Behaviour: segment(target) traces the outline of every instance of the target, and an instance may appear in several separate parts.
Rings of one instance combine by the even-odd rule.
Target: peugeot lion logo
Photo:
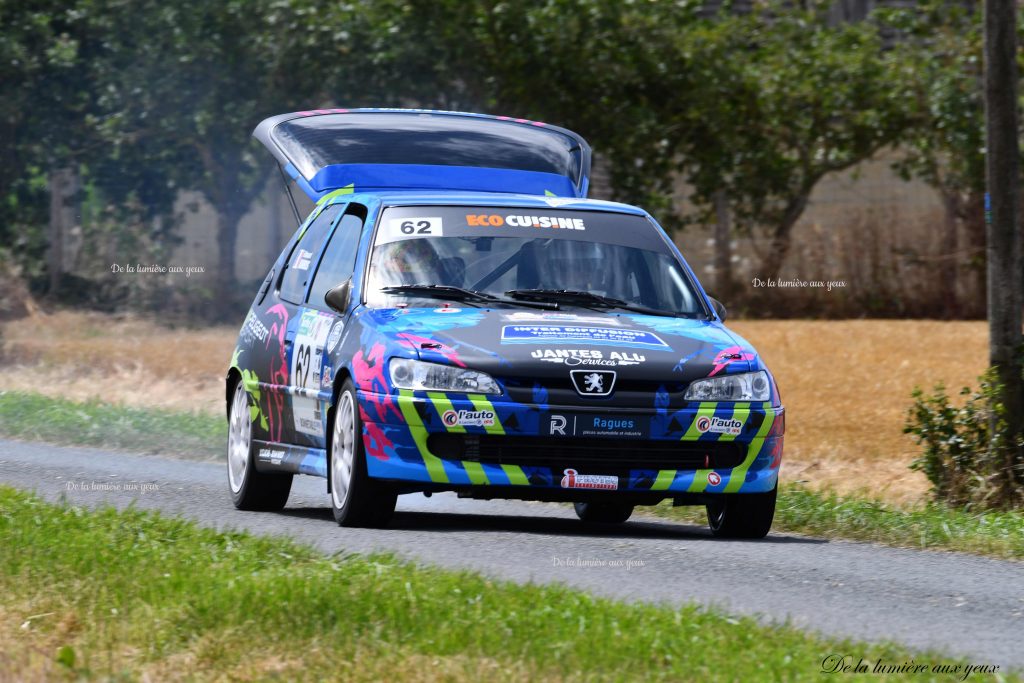
[[[576,391],[583,396],[601,397],[610,395],[613,391],[616,378],[616,371],[572,370],[570,374]]]

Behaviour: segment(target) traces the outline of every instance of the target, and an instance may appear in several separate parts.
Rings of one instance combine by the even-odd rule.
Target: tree
[[[568,127],[585,136],[609,167],[615,198],[644,205],[653,210],[670,208],[674,179],[673,139],[682,133],[675,121],[665,119],[664,114],[690,108],[689,93],[700,87],[695,70],[675,67],[666,59],[667,47],[676,35],[697,20],[696,6],[674,3],[623,3],[617,0],[555,0],[544,3],[512,3],[483,0],[416,0],[396,6],[376,5],[378,20],[387,35],[394,36],[378,53],[389,65],[384,71],[393,75],[390,86],[422,106],[468,109],[545,121]]]
[[[883,22],[903,37],[895,46],[907,69],[916,76],[908,84],[906,101],[911,122],[900,144],[901,159],[894,166],[905,179],[918,178],[935,188],[941,198],[945,215],[941,244],[942,258],[938,271],[938,285],[942,290],[948,317],[984,315],[984,299],[960,302],[957,287],[959,268],[966,263],[976,273],[978,293],[985,291],[985,240],[984,203],[985,183],[982,30],[980,13],[953,3],[923,4],[913,10],[883,13]],[[959,234],[962,228],[967,234],[966,259],[961,254]]]
[[[154,165],[145,163],[156,150],[144,142],[122,149],[112,148],[99,124],[105,117],[104,99],[108,91],[101,76],[110,38],[102,18],[109,7],[82,0],[74,3],[45,1],[13,2],[0,1],[0,21],[6,29],[0,34],[0,128],[3,140],[0,149],[0,234],[22,263],[29,265],[29,274],[39,279],[47,237],[45,231],[48,197],[60,188],[51,187],[53,177],[79,178],[83,187],[112,199],[120,216],[132,215],[132,222],[149,221],[158,215],[168,219],[174,197]],[[174,225],[171,220],[159,221],[157,230],[165,236]],[[59,273],[50,273],[52,285],[59,285]],[[178,165],[179,158],[167,158],[167,167]]]
[[[328,22],[312,0],[273,0],[167,3],[150,0],[116,3],[82,0],[90,31],[103,36],[103,49],[94,60],[95,79],[101,93],[93,123],[108,147],[105,158],[126,160],[150,170],[154,177],[142,202],[174,199],[181,190],[199,190],[217,211],[217,283],[219,311],[230,311],[239,293],[235,284],[235,253],[239,223],[263,188],[273,167],[268,155],[250,140],[251,131],[262,118],[287,111],[312,108],[336,99],[341,91],[349,104],[367,92],[358,86],[369,49],[352,47],[365,36],[366,22],[352,5],[334,8]]]
[[[707,67],[726,86],[699,93],[701,118],[693,128],[689,146],[680,151],[683,171],[695,190],[695,197],[704,208],[711,209],[716,192],[724,190],[738,223],[764,229],[769,245],[761,259],[760,272],[767,276],[776,276],[789,251],[793,227],[805,211],[814,186],[826,175],[852,167],[899,140],[908,122],[903,96],[904,78],[895,54],[884,49],[877,26],[867,22],[830,26],[821,11],[776,8],[767,24],[764,16],[720,17],[700,35],[700,45],[715,45],[721,60]],[[693,37],[684,35],[677,50],[692,52]]]
[[[1002,414],[994,416],[993,433],[1001,433],[1001,437],[992,444],[1003,463],[1005,496],[1024,489],[1024,354],[1021,311],[1024,300],[1024,260],[1019,222],[1020,158],[1016,30],[1017,4],[1009,0],[985,0],[985,81],[986,165],[987,186],[991,201],[991,214],[987,221],[988,293],[990,343],[990,362],[998,381],[998,402],[1002,407]]]
[[[87,148],[90,138],[83,128],[82,119],[92,100],[88,80],[81,77],[82,58],[79,41],[68,32],[71,19],[63,3],[45,0],[26,2],[0,1],[0,24],[5,28],[0,34],[0,242],[12,248],[19,260],[35,265],[30,275],[39,275],[46,245],[47,195],[47,174],[68,165],[76,152]]]

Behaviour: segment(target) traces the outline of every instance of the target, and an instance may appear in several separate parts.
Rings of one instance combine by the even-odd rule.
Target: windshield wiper
[[[679,317],[685,314],[668,311],[631,303],[618,299],[580,290],[552,289],[513,289],[505,292],[506,296],[520,300],[571,303],[590,308],[617,308],[650,315],[674,317]]]
[[[410,284],[382,287],[381,291],[390,294],[422,295],[433,298],[466,302],[491,304],[498,303],[532,307],[548,310],[558,310],[559,306],[557,302],[530,301],[527,302],[495,296],[486,292],[447,285],[425,284]]]

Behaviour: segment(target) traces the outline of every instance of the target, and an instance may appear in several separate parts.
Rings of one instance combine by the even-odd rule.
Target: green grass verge
[[[773,529],[828,537],[870,541],[906,547],[956,550],[1012,559],[1024,559],[1024,512],[975,513],[932,504],[911,508],[896,507],[865,497],[842,497],[793,485],[781,490]],[[23,439],[200,457],[222,457],[226,438],[226,420],[217,416],[125,407],[101,402],[76,403],[23,392],[0,392],[0,435]],[[706,523],[703,508],[676,508],[663,504],[654,508],[639,508],[663,517],[701,524]]]
[[[1024,559],[1024,512],[971,512],[949,508],[935,503],[906,508],[893,506],[865,497],[839,496],[834,493],[813,491],[799,485],[789,485],[780,489],[773,531],[789,531],[818,536],[875,542],[904,547],[955,550],[1011,559]],[[706,524],[705,509],[694,507],[672,508],[668,503],[652,508],[643,508],[661,517],[700,524]]]
[[[559,679],[586,680],[821,680],[822,659],[833,653],[897,664],[912,659],[901,647],[822,639],[788,627],[766,627],[749,620],[691,607],[632,605],[597,598],[573,589],[496,582],[471,573],[421,568],[384,556],[326,557],[286,540],[219,532],[142,511],[89,510],[46,503],[31,495],[0,486],[0,547],[17,551],[0,553],[0,600],[7,618],[0,620],[0,652],[36,653],[0,662],[14,678],[158,679],[401,680]],[[916,654],[916,662],[940,663],[942,657]]]
[[[75,402],[24,392],[0,391],[0,435],[19,439],[45,441],[55,443],[113,448],[144,452],[157,452],[182,456],[206,458],[221,456],[224,452],[227,430],[225,417],[199,413],[187,413],[155,409],[132,408],[100,401]]]

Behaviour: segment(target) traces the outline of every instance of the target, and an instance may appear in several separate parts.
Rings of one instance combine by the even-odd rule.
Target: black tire
[[[634,505],[607,501],[609,502],[578,502],[574,503],[575,512],[581,521],[588,523],[617,524],[627,521],[634,511]]]
[[[328,472],[331,479],[331,504],[335,519],[340,526],[380,528],[387,525],[393,515],[398,497],[393,488],[368,476],[357,397],[351,380],[346,380],[331,415],[331,431]]]
[[[293,474],[267,473],[258,472],[255,467],[251,436],[250,402],[241,380],[238,380],[233,390],[233,397],[228,416],[229,430],[227,449],[227,467],[229,490],[236,509],[255,511],[276,511],[284,508],[288,499],[293,478]]]
[[[719,500],[706,506],[709,526],[714,536],[722,538],[755,539],[764,538],[770,531],[774,517],[777,495],[777,486],[769,492],[752,494],[724,494],[719,496]]]

